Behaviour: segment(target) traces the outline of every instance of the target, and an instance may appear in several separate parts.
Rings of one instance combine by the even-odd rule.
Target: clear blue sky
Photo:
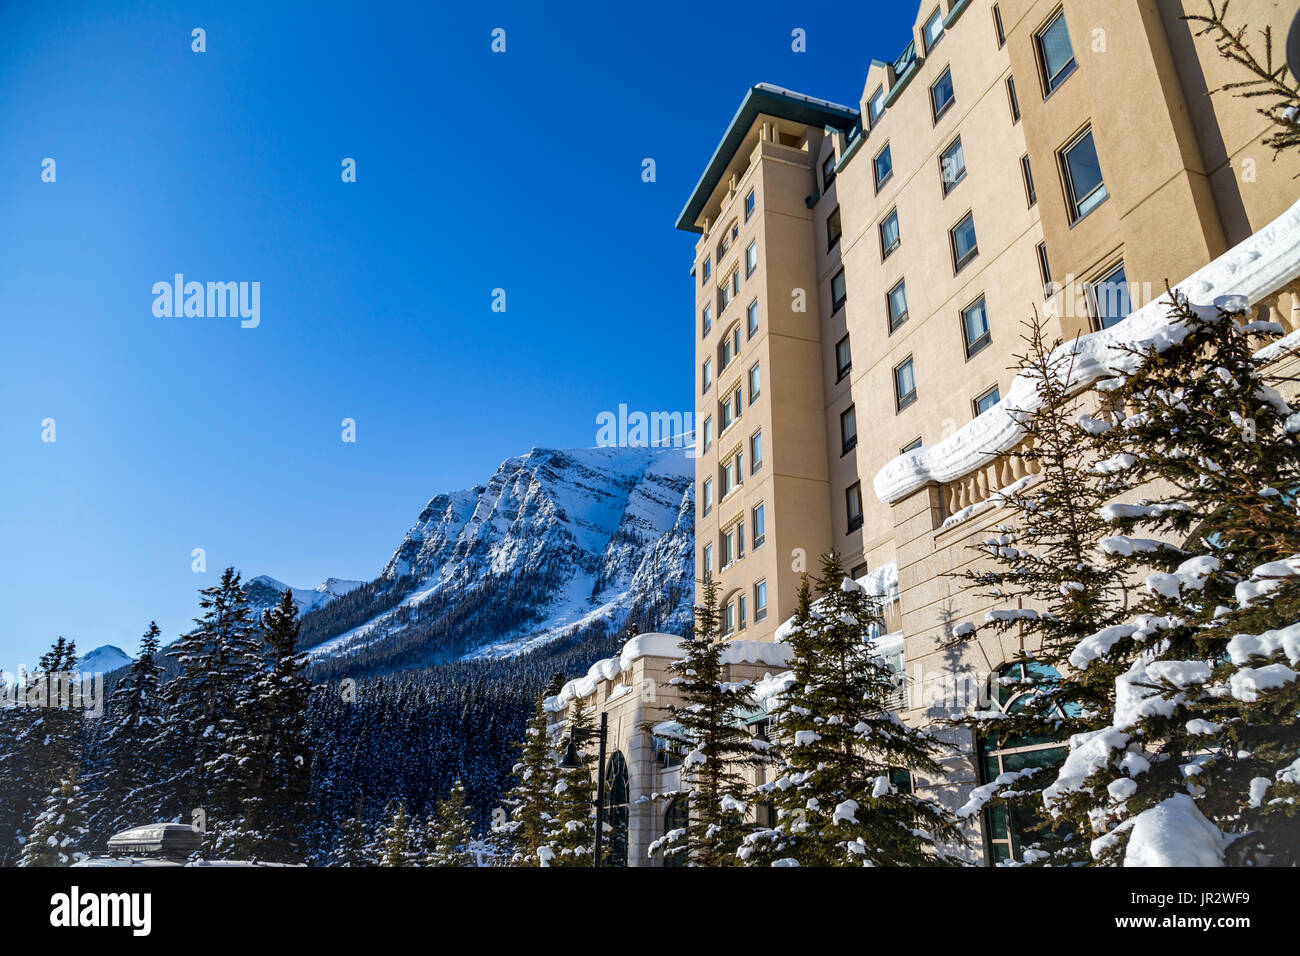
[[[749,84],[764,81],[856,105],[870,59],[895,56],[904,44],[914,5],[610,4],[575,13],[568,4],[6,3],[0,10],[0,566],[0,669],[29,663],[60,633],[84,649],[111,642],[132,653],[151,618],[171,641],[197,612],[195,589],[213,583],[226,564],[309,588],[328,576],[373,578],[430,495],[484,481],[503,459],[534,447],[592,446],[597,412],[618,408],[690,410],[692,399],[692,236],[673,230],[676,216]],[[261,282],[261,327],[245,330],[233,319],[154,318],[152,284],[179,272],[194,280]],[[208,573],[191,573],[191,549],[206,548]],[[357,183],[340,182],[342,158],[357,159]],[[507,30],[507,53],[489,51],[492,28]],[[207,53],[191,53],[191,28],[206,29]],[[808,52],[791,52],[792,28],[807,30]],[[657,183],[641,182],[642,158],[656,159]],[[357,420],[357,443],[340,441],[344,417]],[[491,289],[506,289],[507,312],[491,312]],[[43,158],[56,159],[56,183],[41,182]],[[43,444],[41,421],[55,419],[57,442]]]

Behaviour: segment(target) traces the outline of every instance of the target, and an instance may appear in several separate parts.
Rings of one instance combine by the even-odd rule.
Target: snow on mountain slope
[[[106,674],[132,663],[133,658],[114,645],[103,645],[95,648],[79,658],[77,663],[78,669],[81,673],[102,673]]]
[[[561,451],[537,448],[505,461],[485,485],[431,498],[371,589],[403,583],[411,590],[401,602],[310,648],[313,657],[377,656],[406,665],[462,657],[511,656],[592,626],[616,630],[632,620],[665,628],[689,623],[693,567],[693,462],[682,449],[606,448]]]
[[[330,577],[313,589],[294,588],[264,574],[245,581],[244,586],[249,598],[250,606],[256,614],[277,604],[284,590],[291,590],[300,615],[322,606],[366,583]]]

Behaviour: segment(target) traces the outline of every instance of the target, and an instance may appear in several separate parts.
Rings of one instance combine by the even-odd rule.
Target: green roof
[[[690,197],[678,217],[676,228],[697,233],[703,232],[695,224],[757,116],[765,114],[811,126],[830,127],[846,131],[857,122],[858,110],[764,84],[759,84],[749,89]]]

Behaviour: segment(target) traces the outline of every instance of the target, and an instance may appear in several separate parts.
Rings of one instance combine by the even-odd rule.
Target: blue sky
[[[761,80],[856,105],[870,58],[892,57],[904,46],[913,6],[854,4],[834,11],[804,4],[605,4],[588,14],[555,4],[9,3],[0,8],[0,235],[0,669],[29,663],[60,633],[83,649],[114,642],[132,653],[151,618],[171,641],[196,613],[196,588],[213,583],[226,564],[309,588],[328,576],[373,578],[431,494],[484,481],[502,460],[535,446],[590,447],[600,410],[692,408],[692,239],[672,224],[748,85]],[[246,330],[233,319],[155,318],[151,286],[179,271],[191,280],[261,282],[261,326]],[[340,181],[342,158],[357,159],[357,183]],[[191,550],[206,549],[207,574],[191,572]],[[808,52],[790,51],[793,28],[807,30]],[[490,32],[506,29],[506,54],[491,53]],[[642,158],[656,159],[657,182],[641,182]],[[191,52],[192,28],[206,29],[206,53]],[[357,442],[341,441],[341,419],[356,420]],[[506,312],[490,311],[493,288],[506,289]],[[40,181],[44,158],[56,160],[56,182]],[[44,419],[55,419],[56,442],[41,442]]]

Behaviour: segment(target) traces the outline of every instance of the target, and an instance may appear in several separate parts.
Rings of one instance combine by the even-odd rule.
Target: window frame
[[[1025,189],[1027,204],[1027,208],[1032,208],[1038,202],[1036,191],[1031,165],[1030,157],[1027,152],[1021,157],[1020,162],[1023,184]]]
[[[1000,400],[1000,392],[998,384],[995,384],[972,399],[972,405],[973,417],[977,418],[997,404],[997,400]],[[996,395],[998,398],[983,411],[980,410],[980,403],[992,395]]]
[[[1093,213],[1109,199],[1109,193],[1105,183],[1105,177],[1097,150],[1092,126],[1089,122],[1085,127],[1068,140],[1057,152],[1059,169],[1062,176],[1067,206],[1068,221],[1071,228]],[[1073,175],[1070,170],[1069,154],[1083,143],[1085,139],[1091,141],[1093,155],[1096,159],[1099,176],[1099,183],[1082,198],[1077,197]],[[1085,212],[1080,212],[1081,205],[1095,196],[1099,190],[1105,194]]]
[[[836,175],[836,171],[835,167],[837,162],[833,147],[830,152],[821,164],[821,171],[823,186],[823,193],[826,193],[834,182]],[[827,169],[828,165],[830,166],[829,173]]]
[[[748,222],[756,209],[756,188],[752,186],[747,194],[744,202],[745,206],[744,221]]]
[[[905,277],[901,277],[886,293],[887,315],[888,330],[891,335],[908,321],[909,315],[905,282]],[[894,315],[894,293],[901,288],[904,308],[899,316]]]
[[[852,351],[850,339],[850,333],[846,332],[837,342],[835,346],[835,357],[837,377],[836,382],[842,381],[851,372],[852,366]],[[848,352],[848,362],[841,365],[840,358],[840,345],[845,345]]]
[[[1073,40],[1064,17],[1064,9],[1063,5],[1056,8],[1033,33],[1033,44],[1043,89],[1044,99],[1052,95],[1077,69],[1077,59],[1073,47]],[[1050,75],[1043,40],[1044,36],[1058,20],[1063,24],[1070,47],[1070,59],[1054,74]]]
[[[1021,112],[1014,77],[1009,75],[1004,83],[1008,98],[1008,103],[1011,115],[1013,126],[1019,123],[1021,119]]]
[[[839,415],[841,445],[841,458],[857,447],[858,441],[855,404],[851,402]],[[852,435],[847,435],[845,431],[846,423],[852,423]]]
[[[747,340],[752,340],[757,333],[759,328],[758,317],[758,299],[756,296],[746,308]]]
[[[957,134],[939,154],[938,159],[941,178],[941,190],[944,198],[950,195],[955,189],[967,177],[967,169],[964,157],[964,148],[961,137]],[[947,180],[946,165],[946,159],[948,155],[955,148],[961,153],[961,174],[951,181]]]
[[[938,5],[928,19],[923,22],[921,30],[922,48],[922,55],[928,57],[944,38],[946,34],[942,5]],[[931,42],[928,32],[932,24],[938,21],[938,33]]]
[[[708,476],[703,480],[701,494],[702,500],[701,505],[703,516],[706,517],[711,514],[714,506],[713,496],[714,480],[712,476]]]
[[[842,266],[831,279],[830,288],[832,299],[832,315],[837,314],[847,301],[847,282],[845,274],[845,270]],[[838,278],[844,283],[843,295],[838,299],[835,298],[835,283]]]
[[[762,429],[760,428],[751,434],[749,440],[750,474],[751,477],[762,470],[763,464]]]
[[[757,238],[754,238],[746,248],[745,262],[746,268],[746,279],[750,277],[757,271],[758,265],[758,261]]]
[[[846,517],[847,525],[846,534],[850,534],[862,528],[864,523],[863,504],[860,479],[846,487],[845,492]],[[852,505],[856,499],[857,513],[855,516]]]
[[[868,100],[868,129],[874,129],[885,111],[886,108],[884,104],[885,90],[884,85],[880,84]],[[877,100],[879,103],[879,110],[876,109]]]
[[[951,69],[948,65],[929,86],[929,94],[933,124],[937,124],[952,106],[955,101],[955,87],[951,75]],[[935,95],[937,87],[942,83],[946,77],[950,95],[941,107],[937,102]]]
[[[950,247],[955,275],[957,274],[979,256],[978,240],[973,217],[973,210],[969,210],[949,229]],[[972,233],[975,240],[970,250],[963,256],[959,256],[957,246],[957,232],[969,220]]]
[[[767,583],[765,578],[754,583],[754,619],[755,623],[765,620],[767,616],[768,607],[767,596]]]
[[[875,185],[875,191],[877,195],[893,177],[892,151],[890,142],[886,141],[873,157],[873,177]],[[880,175],[879,160],[887,155],[889,167],[884,176]]]
[[[842,223],[840,213],[840,207],[838,203],[828,215],[826,221],[827,245],[827,255],[838,245],[842,236]],[[834,224],[834,233],[832,236],[832,224]]]
[[[761,361],[755,363],[748,369],[747,376],[748,404],[750,407],[760,398],[762,393],[761,384]]]
[[[989,320],[986,295],[982,293],[960,310],[959,314],[966,359],[968,361],[992,343],[991,330],[991,324]],[[973,342],[970,338],[970,331],[966,315],[978,305],[983,309],[983,318],[985,329]]]
[[[1006,37],[999,4],[995,2],[992,6],[992,14],[993,16],[998,49],[1001,49],[1006,44]]]
[[[1106,267],[1099,277],[1084,284],[1085,297],[1089,309],[1092,326],[1094,331],[1110,328],[1123,322],[1133,311],[1132,297],[1129,293],[1129,285],[1125,260],[1121,258],[1110,266]],[[1104,324],[1100,306],[1097,296],[1097,288],[1108,283],[1113,284],[1113,280],[1117,273],[1124,273],[1125,296],[1128,300],[1129,308],[1128,312],[1108,325]]]
[[[1050,259],[1046,239],[1036,243],[1035,250],[1044,291],[1044,298],[1048,299],[1056,292],[1051,278]]]
[[[896,398],[896,415],[917,402],[918,392],[915,370],[914,356],[909,354],[906,358],[894,366],[891,374]],[[905,395],[900,392],[900,384],[899,373],[906,366],[910,366],[910,374],[912,381],[911,391]]]
[[[882,263],[901,246],[901,225],[896,204],[878,223],[878,237],[881,248],[881,259]],[[892,219],[898,237],[886,247],[885,240],[885,227]]]

